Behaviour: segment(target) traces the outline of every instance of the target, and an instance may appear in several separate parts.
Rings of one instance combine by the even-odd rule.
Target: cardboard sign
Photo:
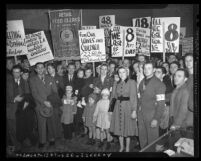
[[[186,37],[188,38],[183,38],[181,42],[182,46],[182,56],[183,56],[187,53],[193,53],[193,37]]]
[[[132,21],[134,27],[146,28],[150,28],[151,26],[151,17],[144,17],[140,18],[133,18]]]
[[[28,52],[27,57],[31,66],[35,65],[38,62],[44,62],[55,59],[54,58],[52,52],[49,46],[48,42],[44,33],[44,31],[40,31],[32,34],[26,35],[26,43]]]
[[[140,55],[150,56],[150,29],[148,28],[138,28],[137,26],[136,31],[136,52],[139,56]]]
[[[52,39],[54,51],[54,56],[57,60],[78,59],[80,58],[79,47],[78,29],[79,30],[80,30],[82,25],[81,20],[82,10],[70,9],[67,9],[63,10],[49,11],[50,24],[50,28],[52,36]]]
[[[113,26],[115,27],[111,27],[111,53],[112,57],[122,57],[123,53],[123,31],[124,27],[120,26]]]
[[[186,27],[180,27],[180,39],[179,43],[181,44],[182,39],[186,37]]]
[[[165,44],[165,52],[168,53],[178,53],[179,51],[179,44],[180,28],[180,17],[168,17],[166,18],[162,18],[163,21],[165,25],[164,28],[165,26],[164,32],[165,30],[164,34]]]
[[[151,35],[151,52],[159,53],[157,52],[163,52],[163,37],[164,37],[163,35],[162,20],[161,18],[152,18],[151,24],[152,22]]]
[[[105,44],[104,34],[104,30],[102,29],[94,29],[92,30],[80,30],[78,31],[79,35],[79,41],[80,51],[81,63],[96,62],[106,61]]]
[[[131,57],[136,55],[136,28],[134,27],[124,27],[124,35],[125,33],[124,40],[124,57]]]
[[[27,49],[25,39],[25,34],[24,30],[23,21],[21,20],[14,20],[12,21],[7,21],[7,52],[7,56],[11,56],[26,55],[27,53]]]
[[[96,26],[82,26],[82,30],[83,30],[96,29]]]
[[[106,15],[102,16],[99,16],[99,28],[102,28],[115,26],[115,15]]]

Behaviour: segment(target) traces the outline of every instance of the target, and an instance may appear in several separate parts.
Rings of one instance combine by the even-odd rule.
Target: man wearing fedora
[[[37,73],[38,74],[30,78],[30,85],[31,91],[36,103],[36,114],[38,123],[39,141],[39,148],[44,148],[47,140],[46,137],[46,129],[48,129],[48,136],[50,143],[49,145],[51,146],[55,145],[55,131],[53,127],[52,126],[52,121],[53,107],[48,97],[52,92],[57,93],[57,87],[55,81],[49,76],[45,74],[45,67],[43,63],[42,62],[38,62],[37,64],[36,62],[35,69]]]

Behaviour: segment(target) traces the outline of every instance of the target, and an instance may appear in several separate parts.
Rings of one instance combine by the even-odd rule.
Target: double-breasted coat
[[[132,119],[131,116],[132,112],[137,110],[137,86],[135,81],[127,78],[125,81],[120,81],[116,84],[116,88],[114,85],[113,92],[112,90],[113,95],[112,97],[117,99],[115,103],[115,106],[112,114],[110,127],[110,131],[115,135],[126,137],[137,135],[138,131],[137,130],[137,124],[136,119]],[[129,100],[123,101],[118,100],[117,98],[122,96],[123,97],[129,97]]]

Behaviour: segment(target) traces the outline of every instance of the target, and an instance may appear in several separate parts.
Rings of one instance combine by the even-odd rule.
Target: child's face
[[[84,76],[84,72],[83,71],[79,71],[78,74],[78,78],[83,78]]]
[[[94,104],[95,100],[93,98],[89,97],[89,101],[88,99],[90,105]]]
[[[72,95],[72,91],[70,90],[66,90],[66,95],[67,97],[71,97]]]
[[[108,100],[109,96],[105,94],[102,94],[102,99],[106,100],[107,98]]]

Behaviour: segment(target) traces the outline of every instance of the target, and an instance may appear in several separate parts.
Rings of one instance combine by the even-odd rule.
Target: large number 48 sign
[[[99,16],[99,28],[102,28],[115,26],[115,15],[107,15],[103,16]]]
[[[144,17],[142,18],[136,18],[132,19],[133,25],[135,27],[146,28],[150,28],[151,21],[151,17]]]

